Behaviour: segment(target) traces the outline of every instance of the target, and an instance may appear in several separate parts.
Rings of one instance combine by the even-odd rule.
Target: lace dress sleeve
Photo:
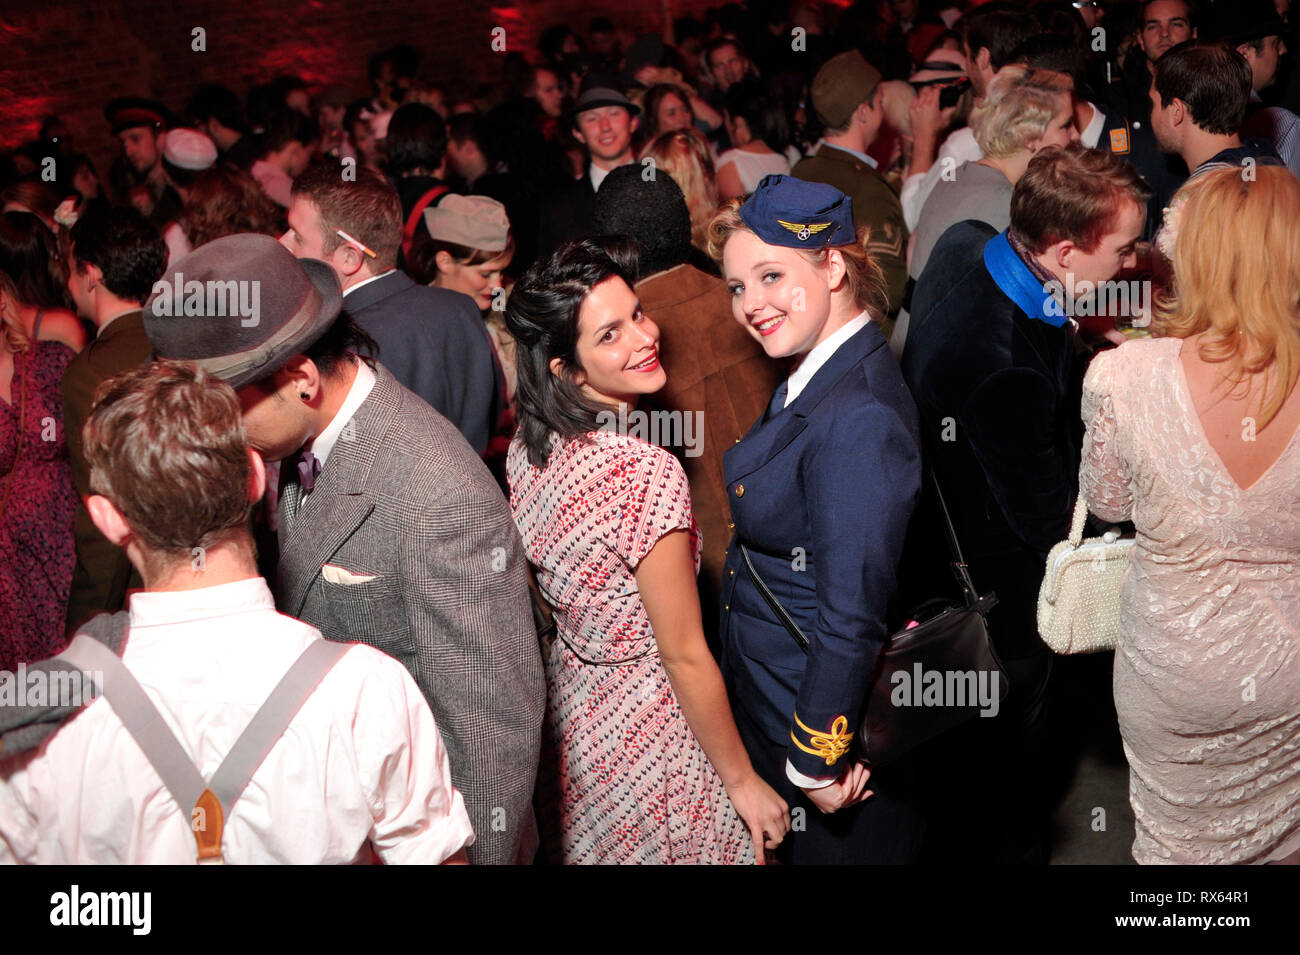
[[[1119,349],[1099,354],[1092,360],[1084,380],[1082,403],[1082,417],[1086,428],[1083,446],[1080,476],[1080,492],[1085,496],[1091,512],[1108,521],[1130,520],[1133,500],[1131,473],[1122,453],[1114,395]]]

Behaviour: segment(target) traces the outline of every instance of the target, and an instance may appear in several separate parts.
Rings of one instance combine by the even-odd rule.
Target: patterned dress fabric
[[[0,401],[0,497],[12,471],[12,486],[0,522],[0,670],[14,670],[18,663],[40,660],[61,651],[64,646],[64,621],[74,563],[73,527],[77,498],[62,425],[61,378],[74,353],[62,343],[35,340],[26,354],[16,354],[11,404]],[[23,374],[27,374],[25,406],[20,426],[19,409]],[[19,454],[20,428],[23,435]]]
[[[1086,379],[1082,413],[1088,425],[1080,483],[1094,513],[1108,520],[1132,519],[1137,529],[1136,551],[1122,588],[1122,630],[1113,670],[1115,704],[1130,770],[1130,797],[1137,821],[1133,855],[1138,863],[1233,864],[1278,861],[1300,850],[1300,430],[1272,466],[1245,490],[1236,483],[1209,442],[1194,407],[1179,357],[1181,339],[1134,340],[1094,358]]]
[[[544,651],[548,695],[537,803],[544,847],[551,861],[569,864],[725,864],[754,862],[753,841],[683,715],[662,664],[634,574],[638,564],[664,535],[678,529],[690,530],[697,573],[701,543],[691,512],[688,484],[680,464],[664,450],[631,437],[600,431],[562,442],[556,437],[546,469],[530,466],[524,444],[516,437],[507,456],[512,511],[542,592],[555,611],[558,636]]]

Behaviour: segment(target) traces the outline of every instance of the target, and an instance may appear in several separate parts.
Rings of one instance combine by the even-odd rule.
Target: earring
[[[305,402],[309,400],[309,395],[305,392],[300,392],[300,398]]]

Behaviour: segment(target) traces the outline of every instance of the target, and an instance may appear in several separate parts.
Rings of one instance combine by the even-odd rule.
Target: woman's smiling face
[[[589,397],[603,404],[622,403],[635,406],[638,396],[656,392],[666,384],[666,373],[658,359],[659,329],[644,312],[635,293],[621,277],[611,276],[593,287],[580,306],[576,355],[581,368],[572,370],[574,380]],[[552,361],[552,371],[561,374],[558,357]]]
[[[723,274],[731,296],[734,317],[762,346],[769,357],[777,358],[806,353],[825,337],[831,302],[831,291],[844,275],[843,258],[838,252],[831,250],[824,266],[816,266],[797,250],[768,244],[751,232],[740,229],[727,239],[723,252]]]

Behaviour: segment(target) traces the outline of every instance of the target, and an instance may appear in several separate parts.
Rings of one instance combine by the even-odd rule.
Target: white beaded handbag
[[[1037,619],[1040,635],[1052,650],[1060,654],[1080,654],[1115,649],[1120,630],[1120,606],[1122,582],[1130,562],[1135,541],[1131,538],[1121,538],[1118,529],[1109,530],[1101,537],[1083,539],[1082,535],[1088,512],[1086,499],[1081,493],[1076,502],[1069,538],[1054,546],[1048,556],[1045,576],[1039,593]]]

